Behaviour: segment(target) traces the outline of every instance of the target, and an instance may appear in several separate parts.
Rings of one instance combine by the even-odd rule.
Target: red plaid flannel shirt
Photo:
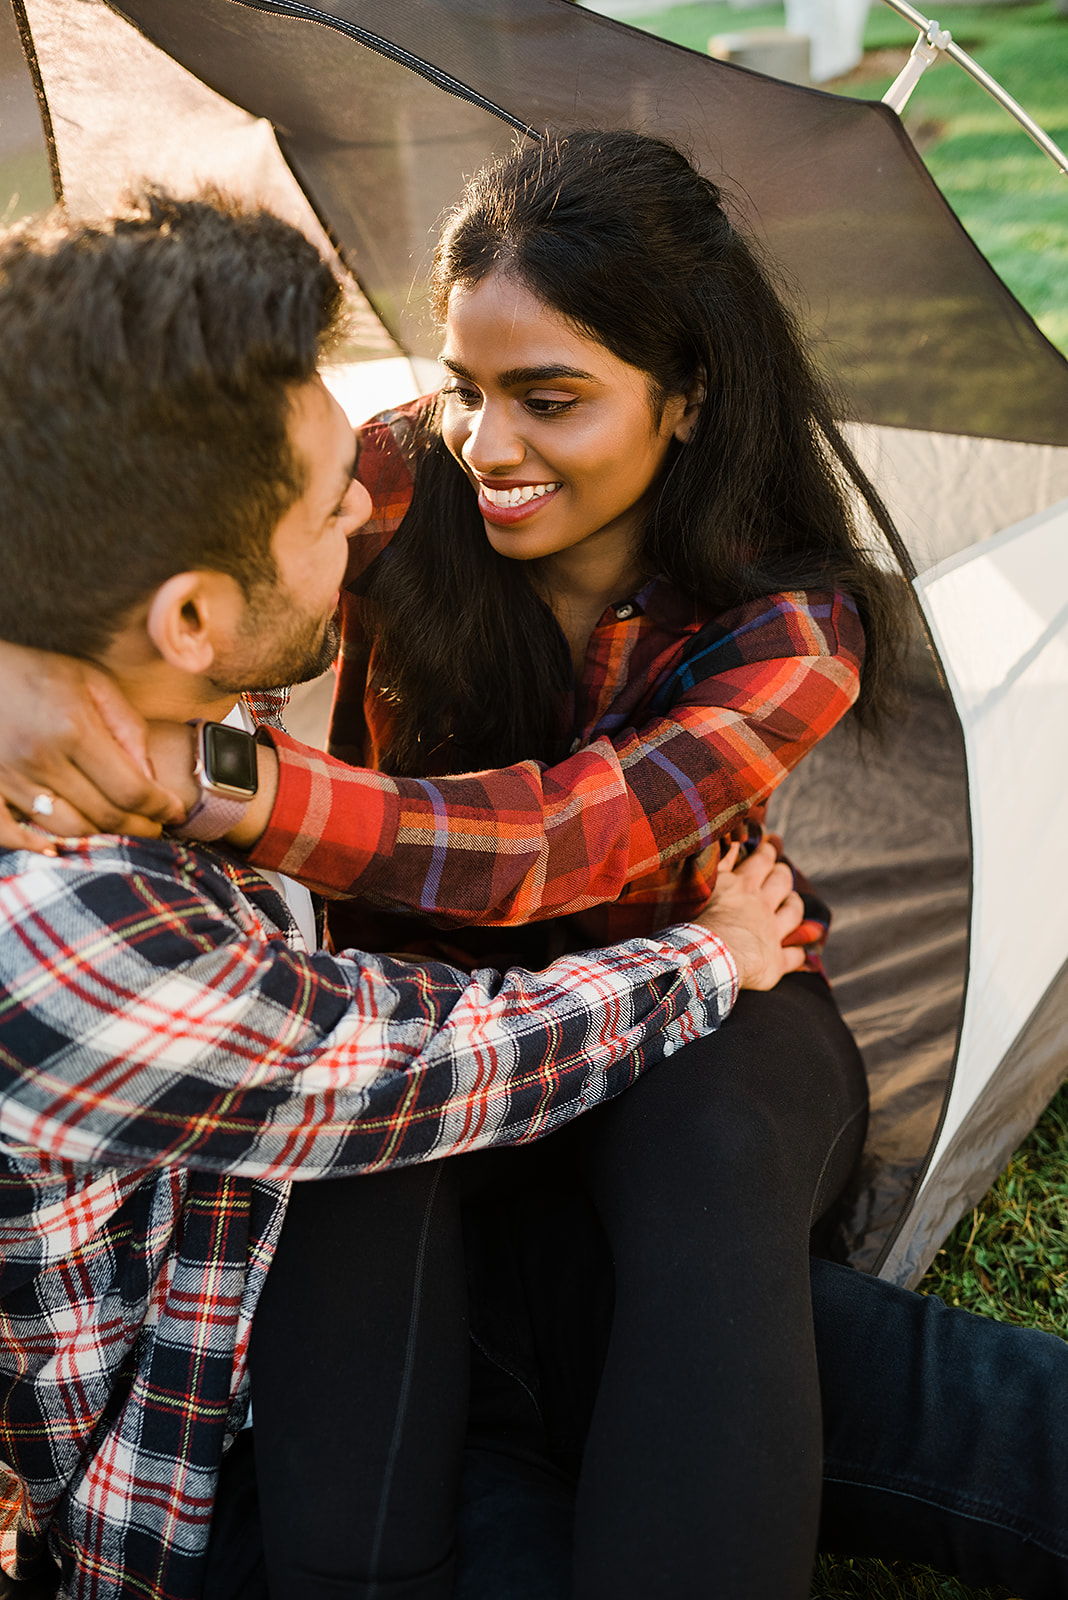
[[[329,895],[357,895],[360,900],[330,908],[330,925],[346,944],[447,953],[450,959],[547,960],[561,951],[651,932],[697,912],[711,893],[723,835],[744,835],[782,779],[846,712],[857,695],[864,640],[856,609],[843,593],[786,593],[769,595],[713,618],[664,583],[655,581],[605,612],[593,633],[571,709],[575,753],[553,768],[531,760],[499,771],[418,779],[394,779],[372,769],[389,738],[389,709],[368,684],[370,645],[361,626],[360,601],[350,588],[342,602],[343,641],[330,749],[353,767],[279,737],[280,787],[269,829],[252,855],[256,863],[290,873]],[[352,586],[394,535],[411,501],[412,481],[401,447],[418,403],[376,418],[361,430],[358,472],[374,501],[374,517],[353,539],[347,583]],[[699,673],[664,715],[651,708],[699,630],[713,619],[718,626]],[[827,920],[817,903],[795,942],[819,943]],[[553,927],[517,929],[550,918]],[[440,929],[462,927],[463,935],[442,936]]]

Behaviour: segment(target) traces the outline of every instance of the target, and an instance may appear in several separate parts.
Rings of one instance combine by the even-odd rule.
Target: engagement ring
[[[51,816],[54,811],[54,797],[46,791],[42,791],[35,795],[31,803],[30,811],[33,816]]]

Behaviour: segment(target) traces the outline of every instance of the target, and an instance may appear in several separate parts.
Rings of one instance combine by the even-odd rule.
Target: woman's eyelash
[[[470,406],[477,405],[481,399],[481,395],[479,391],[459,385],[451,385],[443,388],[440,392],[442,396],[452,396],[462,404]]]
[[[539,416],[551,416],[563,414],[576,404],[577,397],[553,399],[547,397],[529,396],[523,402],[530,411]],[[482,401],[481,392],[476,389],[454,384],[443,388],[440,392],[442,396],[453,397],[459,404],[471,409],[476,408]]]
[[[563,414],[576,404],[576,398],[558,399],[553,399],[537,397],[529,397],[525,402],[528,409],[533,410],[537,415],[550,416]]]

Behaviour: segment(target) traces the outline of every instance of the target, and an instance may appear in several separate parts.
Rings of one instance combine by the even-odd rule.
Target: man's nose
[[[462,452],[465,463],[477,473],[487,475],[518,467],[525,457],[526,447],[515,425],[510,406],[484,401],[480,409],[471,419],[471,424]]]

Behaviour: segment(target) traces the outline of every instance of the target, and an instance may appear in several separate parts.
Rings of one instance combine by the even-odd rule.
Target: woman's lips
[[[558,483],[516,505],[497,505],[485,493],[486,485],[479,484],[478,502],[480,513],[486,522],[499,526],[511,526],[523,521],[537,513],[555,497],[563,486]],[[542,487],[525,484],[514,484],[506,482],[489,486],[499,492],[535,487]]]

